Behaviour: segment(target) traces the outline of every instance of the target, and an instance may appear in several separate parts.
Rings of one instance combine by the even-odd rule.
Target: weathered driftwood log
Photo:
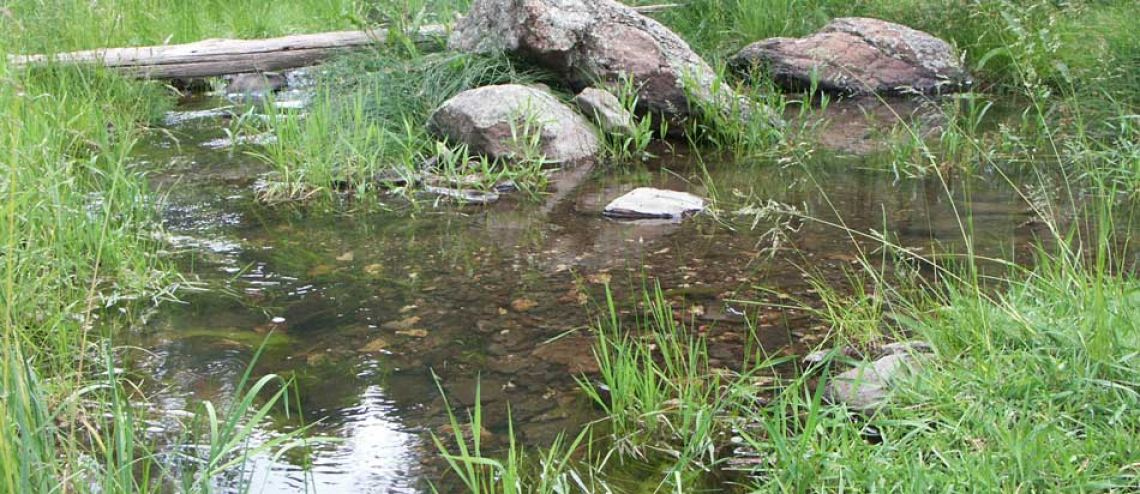
[[[358,49],[386,40],[388,31],[379,29],[371,31],[345,31],[298,35],[256,40],[212,39],[186,44],[141,47],[109,48],[48,55],[13,56],[9,59],[17,65],[27,65],[49,63],[100,64],[130,72],[141,78],[172,79],[211,77],[239,73],[273,71],[309,66],[321,61],[337,51]],[[419,42],[441,41],[446,34],[447,26],[429,25],[420,29],[414,38]]]
[[[10,62],[18,66],[49,63],[98,64],[124,70],[142,78],[169,79],[190,79],[253,72],[277,71],[308,66],[319,62],[338,51],[358,49],[387,41],[388,32],[385,28],[368,31],[343,31],[297,35],[257,40],[211,39],[185,44],[140,47],[106,48],[49,55],[17,55],[9,57]],[[426,25],[412,37],[418,43],[445,42],[449,26],[444,25]],[[676,6],[676,3],[635,7],[639,12],[652,13]]]

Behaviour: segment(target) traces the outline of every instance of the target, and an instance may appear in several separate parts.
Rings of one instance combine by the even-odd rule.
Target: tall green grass
[[[761,428],[748,434],[747,441],[764,461],[754,469],[756,492],[875,490],[879,487],[902,492],[971,490],[991,492],[1092,491],[1129,491],[1140,481],[1135,466],[1140,419],[1138,403],[1140,293],[1133,270],[1116,249],[1110,196],[1096,199],[1087,217],[1098,233],[1056,249],[1040,248],[1036,267],[1011,267],[996,284],[981,288],[976,267],[966,266],[903,296],[897,280],[885,279],[884,299],[889,309],[878,324],[894,326],[898,334],[930,342],[936,352],[892,394],[887,410],[853,421],[844,406],[828,405],[806,375],[781,391],[771,406],[750,411]],[[868,431],[874,431],[879,440],[868,440]],[[839,358],[829,366],[837,370]]]
[[[159,255],[157,204],[142,174],[132,165],[131,152],[144,127],[173,104],[173,92],[159,83],[140,83],[101,70],[50,66],[17,70],[0,59],[0,193],[3,197],[0,225],[0,329],[0,492],[25,493],[70,492],[167,492],[174,485],[184,492],[210,492],[212,478],[259,451],[246,449],[252,425],[281,402],[288,383],[277,382],[278,391],[263,394],[276,379],[271,376],[250,385],[223,414],[205,404],[199,422],[187,424],[181,440],[186,446],[209,445],[198,466],[174,469],[165,460],[172,444],[159,444],[146,435],[145,394],[118,371],[114,334],[137,321],[138,312],[173,296],[178,277]],[[268,448],[285,446],[291,435],[270,441]]]
[[[5,14],[8,18],[9,36],[23,38],[22,53],[50,53],[82,49],[194,42],[209,38],[258,38],[300,33],[353,29],[371,21],[379,21],[371,4],[356,0],[292,0],[268,2],[256,0],[206,0],[199,2],[188,2],[177,0],[13,0],[5,3]]]
[[[1133,16],[1134,3],[1127,0],[1109,0],[1101,2],[1048,2],[1040,0],[875,0],[864,2],[841,2],[833,0],[700,0],[687,3],[684,9],[670,9],[657,16],[707,57],[715,61],[723,59],[748,43],[776,36],[804,36],[820,28],[833,18],[848,16],[875,17],[926,31],[949,41],[964,53],[968,66],[983,83],[1015,90],[1028,81],[1110,88],[1136,105],[1138,94],[1135,75],[1140,71],[1139,40],[1136,30],[1127,28]]]
[[[483,429],[482,408],[480,401],[481,389],[476,385],[474,404],[465,423],[461,422],[447,401],[445,392],[437,379],[437,387],[444,397],[451,433],[450,437],[432,434],[433,442],[454,476],[431,486],[433,492],[447,492],[458,487],[472,494],[587,494],[612,492],[604,479],[598,477],[597,465],[577,459],[583,454],[597,464],[600,460],[590,453],[591,430],[587,426],[568,442],[565,435],[559,435],[552,444],[529,455],[516,441],[513,423],[508,416],[507,446],[505,451],[492,452],[482,444]]]
[[[411,180],[421,174],[423,163],[431,158],[440,158],[438,173],[445,174],[448,163],[462,169],[469,160],[455,161],[466,154],[459,143],[442,143],[428,133],[427,123],[431,113],[449,98],[465,90],[487,85],[509,83],[534,83],[543,80],[545,74],[518,66],[505,56],[484,56],[452,53],[408,54],[399,47],[390,47],[371,54],[343,58],[331,66],[309,109],[302,113],[272,112],[265,126],[279,138],[259,155],[275,168],[267,198],[273,200],[304,198],[333,198],[338,192],[348,191],[366,196],[382,184],[376,175],[386,171]],[[502,179],[514,179],[520,186],[529,187],[545,177],[531,166],[542,159],[520,152],[518,159],[499,163],[480,162],[479,169],[466,171],[487,177],[485,185],[489,186]],[[521,118],[518,139],[522,150],[535,148],[523,142],[538,135],[523,131],[527,120]]]

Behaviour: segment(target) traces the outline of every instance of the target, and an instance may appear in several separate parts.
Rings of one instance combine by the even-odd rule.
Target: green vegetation
[[[482,447],[479,398],[466,425],[449,415],[454,438],[435,438],[444,458],[469,492],[612,492],[610,471],[629,461],[652,465],[659,490],[685,493],[723,475],[729,459],[724,440],[736,435],[755,458],[734,481],[748,491],[1131,491],[1140,487],[1140,288],[1129,249],[1132,210],[1140,190],[1140,47],[1133,2],[957,1],[699,0],[657,15],[720,67],[723,85],[781,116],[798,112],[798,129],[742,117],[745,108],[712,113],[683,130],[695,146],[748,161],[760,157],[809,168],[811,116],[830,104],[824,95],[784,95],[762,80],[740,80],[726,73],[722,61],[743,43],[770,36],[807,34],[836,16],[875,16],[932,32],[959,46],[985,92],[941,100],[941,127],[929,136],[918,122],[901,121],[876,164],[903,180],[926,176],[950,194],[957,174],[986,173],[1000,181],[1013,169],[1033,171],[1040,183],[1011,183],[1044,226],[1032,268],[974,254],[968,205],[961,205],[962,252],[947,253],[952,265],[921,258],[890,241],[890,232],[849,232],[862,263],[845,288],[816,283],[824,309],[810,309],[832,328],[828,346],[865,348],[888,338],[929,340],[935,353],[899,388],[885,412],[862,418],[822,399],[822,387],[847,361],[837,353],[820,367],[786,380],[769,378],[783,359],[752,353],[733,371],[710,368],[704,335],[676,319],[659,286],[648,291],[634,320],[621,320],[611,299],[594,330],[601,383],[582,377],[582,391],[605,415],[597,424],[536,454],[526,454],[512,436],[505,452]],[[155,444],[143,434],[142,393],[116,371],[115,336],[150,305],[175,298],[178,274],[161,256],[155,200],[130,158],[136,141],[175,100],[170,87],[126,79],[99,69],[49,66],[23,70],[11,67],[0,58],[0,192],[4,198],[0,227],[3,329],[0,359],[0,492],[210,492],[212,479],[256,454],[298,446],[294,434],[277,437],[249,449],[252,426],[288,401],[289,382],[271,375],[255,380],[247,370],[232,403],[220,412],[207,403],[173,444]],[[478,189],[509,179],[537,194],[546,176],[524,118],[518,131],[520,156],[510,162],[489,162],[426,135],[429,112],[457,92],[487,84],[547,82],[569,97],[547,74],[519,66],[508,58],[425,52],[402,33],[452,14],[455,4],[408,3],[373,7],[347,0],[209,2],[13,0],[0,11],[9,21],[0,41],[6,54],[346,29],[386,22],[394,28],[386,46],[331,63],[305,113],[274,109],[266,121],[239,118],[233,132],[273,132],[278,141],[254,152],[275,171],[263,193],[267,202],[340,197],[345,190],[368,199],[385,171],[409,178],[430,158],[438,158],[444,178],[479,175]],[[633,167],[644,157],[652,137],[667,134],[644,117],[631,136],[605,135],[608,159]],[[935,278],[881,268],[887,258],[932,265]],[[989,94],[1017,103],[1016,117],[987,127],[994,110]],[[170,468],[162,453],[184,446],[199,456],[195,467]],[[1028,187],[1062,189],[1067,200],[1056,204],[1033,196]],[[626,108],[636,107],[636,94],[629,87],[620,95]]]
[[[252,405],[277,378],[267,375],[251,386],[222,415],[203,403],[204,418],[195,424],[185,424],[182,442],[211,441],[200,470],[170,468],[160,455],[162,447],[142,437],[144,417],[137,406],[146,399],[116,372],[112,342],[116,328],[131,322],[135,310],[146,308],[142,301],[171,299],[175,276],[157,255],[155,209],[142,179],[127,159],[143,125],[171,104],[167,90],[160,85],[135,83],[110,74],[55,67],[16,74],[1,66],[8,84],[0,85],[0,124],[5,140],[0,160],[4,165],[4,218],[0,231],[3,242],[3,323],[0,416],[0,490],[7,492],[147,492],[163,490],[165,485],[181,485],[184,492],[209,492],[211,476],[233,467],[255,452],[283,445],[292,438],[287,434],[254,450],[246,450],[250,421],[256,422],[283,400],[287,382],[259,406]]]
[[[852,16],[880,18],[928,32],[950,41],[966,55],[968,65],[985,85],[996,84],[1017,92],[1022,85],[1043,80],[1059,85],[1094,84],[1096,90],[1107,86],[1134,93],[1140,58],[1140,34],[1128,28],[1134,3],[1124,0],[1109,0],[1101,2],[1048,2],[1036,0],[963,1],[955,0],[875,0],[863,2],[849,2],[830,0],[701,0],[686,4],[685,8],[667,10],[658,17],[679,33],[705,56],[718,60],[734,53],[745,44],[768,37],[785,36],[797,37],[809,34],[836,17]],[[1131,102],[1136,103],[1136,94],[1130,94]]]
[[[469,421],[461,423],[448,404],[447,411],[452,437],[442,437],[432,434],[432,439],[442,456],[465,490],[473,494],[556,494],[610,492],[608,485],[596,476],[597,469],[576,460],[582,449],[589,447],[590,428],[585,428],[568,444],[564,435],[559,435],[554,442],[536,457],[527,457],[517,443],[512,423],[507,435],[508,444],[505,457],[500,459],[487,455],[482,445],[484,428],[482,420],[481,390],[477,384]],[[447,492],[439,486],[432,484],[432,492]],[[446,395],[441,385],[438,392]]]
[[[465,90],[485,85],[513,82],[525,83],[542,81],[543,74],[519,68],[507,58],[444,53],[406,55],[398,47],[389,51],[346,57],[330,67],[331,75],[322,81],[311,107],[302,114],[275,112],[256,131],[272,131],[279,139],[260,155],[277,170],[265,199],[275,200],[317,197],[330,198],[343,189],[365,195],[382,184],[374,177],[386,170],[408,179],[419,174],[421,166],[429,158],[444,156],[440,167],[463,168],[467,162],[464,149],[445,149],[427,134],[426,125],[430,112],[449,98]],[[486,188],[501,179],[516,179],[526,186],[540,177],[533,169],[540,155],[510,163],[488,163],[480,161],[476,170],[466,170],[486,178]]]
[[[353,0],[293,0],[266,2],[255,0],[188,2],[173,0],[104,0],[93,2],[73,0],[12,0],[4,4],[4,13],[14,30],[4,34],[13,40],[22,40],[21,53],[48,53],[106,47],[153,45],[194,42],[209,38],[258,38],[301,33],[355,29],[378,16],[367,3]]]
[[[182,425],[173,444],[157,444],[143,433],[149,418],[140,406],[147,400],[129,379],[117,372],[116,358],[127,350],[114,347],[114,336],[151,305],[174,298],[179,275],[161,258],[156,202],[130,158],[136,142],[149,124],[173,106],[175,93],[163,84],[130,80],[100,69],[51,66],[22,70],[9,65],[6,56],[0,59],[0,118],[3,214],[0,225],[3,331],[0,343],[0,492],[165,492],[176,485],[182,492],[210,492],[212,477],[263,451],[288,445],[294,436],[284,435],[250,450],[248,427],[284,403],[289,384],[271,375],[240,385],[232,403],[217,411],[210,403],[201,404],[198,419]],[[230,35],[223,22],[191,27],[189,17],[206,11],[199,6],[170,10],[179,2],[111,2],[94,5],[70,2],[17,2],[5,4],[6,28],[0,42],[5,54],[139,42],[160,42],[176,33],[154,19],[161,14],[183,23],[178,32],[185,36]],[[166,448],[194,448],[203,444],[209,447],[193,454],[200,463],[177,466],[168,461]],[[255,18],[252,1],[246,10],[223,9],[231,14]],[[129,6],[136,19],[123,18],[121,9]],[[266,31],[259,28],[244,33],[258,35]]]

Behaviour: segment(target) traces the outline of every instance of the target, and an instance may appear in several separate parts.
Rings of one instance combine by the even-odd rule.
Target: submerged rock
[[[878,411],[885,405],[894,384],[902,377],[917,368],[919,362],[914,355],[906,353],[900,354],[889,354],[869,364],[863,364],[833,377],[827,384],[824,391],[824,397],[833,403],[843,403],[853,410],[861,413],[868,414]]]
[[[423,191],[440,196],[458,200],[469,203],[480,204],[491,204],[497,202],[501,196],[495,192],[485,192],[473,190],[460,189],[432,186],[425,186]]]
[[[516,156],[527,139],[525,132],[538,136],[539,150],[548,162],[567,163],[591,158],[601,149],[594,131],[588,121],[545,90],[525,85],[509,84],[488,86],[462,92],[443,103],[430,117],[428,125],[432,132],[453,142],[466,144],[470,153],[498,159]]]
[[[629,219],[672,219],[676,220],[700,211],[704,209],[704,200],[694,195],[682,192],[643,187],[634,190],[612,201],[605,207],[603,214],[610,217]]]
[[[767,68],[776,82],[790,89],[809,88],[814,75],[821,90],[853,94],[900,94],[915,91],[926,94],[955,92],[969,85],[969,77],[951,46],[946,42],[927,33],[898,24],[870,18],[837,18],[813,35],[803,38],[771,38],[748,45],[732,58],[731,64],[739,70],[747,70],[758,66]]]
[[[621,134],[632,134],[634,130],[633,116],[622,105],[618,98],[610,92],[594,88],[585,88],[572,100],[584,114],[591,119],[600,127],[607,132]]]
[[[622,84],[630,77],[639,89],[639,109],[680,121],[704,108],[724,109],[741,101],[731,90],[723,86],[715,90],[716,72],[691,49],[685,41],[661,24],[638,13],[629,7],[612,0],[474,0],[469,13],[456,24],[449,39],[448,48],[459,51],[481,53],[507,52],[558,73],[576,90],[599,84]]]
[[[532,357],[545,362],[565,366],[568,373],[575,375],[586,374],[595,374],[599,372],[597,360],[594,354],[590,349],[593,343],[591,338],[585,337],[572,336],[539,345],[532,353]]]
[[[234,117],[234,106],[228,105],[222,107],[203,110],[179,111],[170,111],[165,114],[163,123],[167,126],[177,126],[192,121],[207,119],[228,119]]]
[[[259,134],[249,135],[242,134],[233,138],[229,137],[218,138],[206,141],[199,144],[203,147],[211,149],[224,149],[242,145],[248,145],[267,146],[277,143],[277,137],[272,131]]]
[[[260,73],[245,73],[234,76],[230,81],[226,88],[226,93],[231,95],[246,96],[250,96],[263,95],[277,91],[287,86],[288,82],[287,78],[280,74],[272,72],[264,72]]]
[[[419,183],[422,178],[417,174],[403,170],[391,169],[385,169],[373,175],[373,181],[379,185],[387,188],[402,187]]]

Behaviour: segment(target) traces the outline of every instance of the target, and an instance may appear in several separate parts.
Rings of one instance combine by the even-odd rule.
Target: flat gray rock
[[[705,206],[704,200],[694,195],[683,192],[644,187],[635,189],[611,202],[604,208],[603,215],[611,217],[629,219],[669,219],[678,220],[686,216],[703,210]]]

